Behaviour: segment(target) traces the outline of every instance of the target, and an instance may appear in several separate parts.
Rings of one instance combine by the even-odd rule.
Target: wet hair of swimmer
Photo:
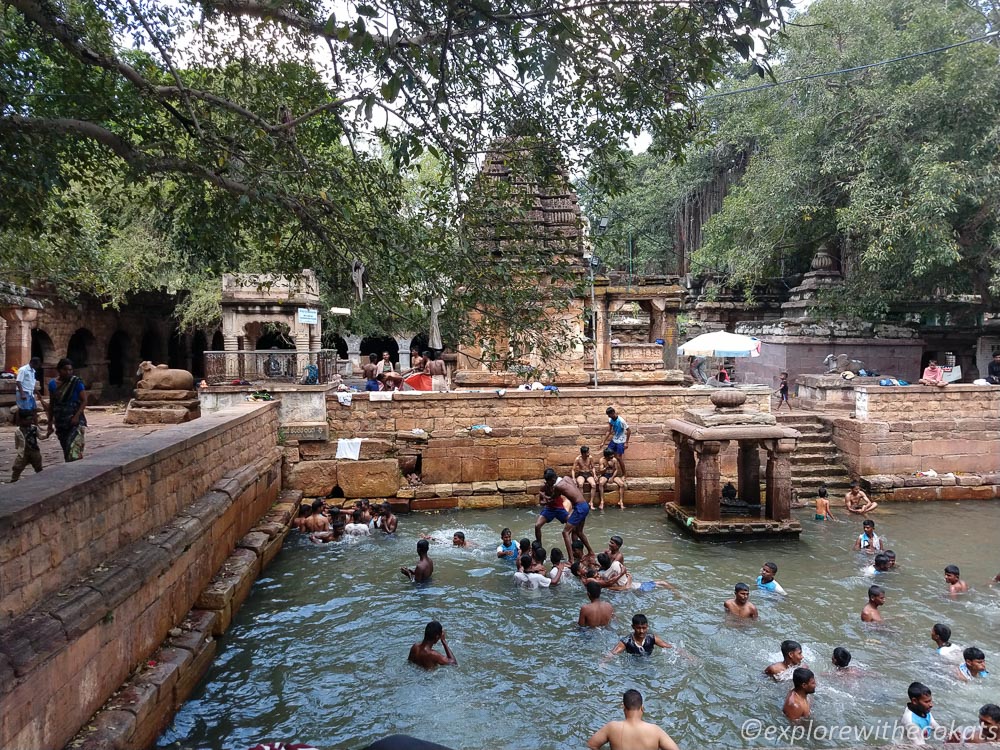
[[[597,600],[601,594],[602,588],[598,583],[591,581],[586,584],[587,594],[591,601]]]
[[[944,573],[953,575],[958,576],[960,575],[960,570],[958,566],[954,565],[949,565],[944,568]]]
[[[976,647],[968,647],[963,650],[963,657],[966,661],[985,660],[985,653],[980,649]]]
[[[543,476],[544,480],[548,482],[556,480],[558,475],[555,470],[550,467],[545,469]]]
[[[352,514],[352,522],[355,524],[361,523],[362,517],[362,511],[359,509],[355,509]]]
[[[868,593],[869,601],[879,596],[884,594],[884,589],[878,585],[874,585],[869,588]]]
[[[522,551],[527,553],[531,548],[531,541],[527,538],[522,538],[519,542],[519,546]]]
[[[926,696],[931,696],[932,692],[930,688],[922,683],[918,682],[913,682],[908,686],[907,695],[911,702],[915,701],[919,698]]]
[[[778,571],[778,567],[775,563],[771,562],[765,562],[762,567],[770,571],[772,576],[776,575]]]
[[[619,549],[623,546],[623,540],[621,536],[617,535],[610,536],[610,541],[616,544]]]
[[[839,668],[846,668],[850,663],[852,658],[851,654],[845,647],[836,647],[833,652],[833,663]]]
[[[324,506],[323,500],[319,498],[312,501],[311,507],[311,511],[314,513],[321,511]]]
[[[575,539],[570,547],[574,550],[584,550],[584,545],[581,539]]]
[[[532,558],[529,554],[525,554],[520,557],[520,563],[522,572],[526,573],[532,564]]]
[[[588,455],[590,450],[588,446],[581,446],[580,451],[581,455]]]
[[[949,644],[952,632],[950,627],[948,625],[941,623],[937,623],[932,627],[932,631],[946,644]]]
[[[879,553],[875,555],[874,561],[874,565],[875,569],[881,571],[889,569],[889,563],[890,559],[885,553]]]
[[[453,535],[453,538],[457,538],[462,541],[464,542],[466,538],[464,532],[460,531],[456,531]]]
[[[437,640],[441,635],[443,631],[443,627],[439,621],[431,621],[425,626],[424,637],[424,642],[429,642]]]
[[[623,706],[626,711],[634,711],[642,708],[643,704],[643,699],[641,694],[638,690],[630,689],[623,694]]]
[[[638,613],[633,616],[631,622],[632,626],[635,627],[648,626],[648,617],[644,614]]]
[[[551,562],[554,566],[560,564],[563,560],[563,554],[560,549],[558,547],[551,549],[550,558]]]
[[[814,673],[808,668],[799,667],[794,670],[792,677],[794,688],[801,688],[812,679],[814,678]]]
[[[544,563],[548,555],[547,550],[543,547],[535,547],[532,552],[532,556],[535,563]]]
[[[995,704],[985,704],[979,709],[978,716],[981,717],[986,717],[990,719],[995,723],[1000,724],[1000,707]]]
[[[574,576],[579,577],[581,576],[581,568],[582,566],[580,562],[575,562],[571,564],[570,569],[571,572]]]
[[[740,582],[734,585],[734,592],[746,591],[749,592],[749,587],[746,583]]]
[[[610,556],[603,552],[602,552],[597,555],[597,559],[598,563],[602,570],[606,570],[610,568],[611,564],[611,560]]]
[[[429,543],[426,539],[422,539],[417,542],[416,548],[419,555],[424,555],[428,553],[429,547]]]
[[[313,510],[311,504],[302,503],[299,507],[298,517],[306,517],[312,514]]]
[[[785,640],[781,642],[780,648],[783,658],[787,659],[790,654],[795,651],[801,651],[802,647],[797,641],[791,640]]]

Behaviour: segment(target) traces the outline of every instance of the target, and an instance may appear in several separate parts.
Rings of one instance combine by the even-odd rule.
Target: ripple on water
[[[617,612],[611,628],[584,632],[574,624],[586,594],[574,580],[544,592],[514,588],[511,565],[494,557],[501,527],[510,526],[516,539],[530,535],[535,515],[521,510],[403,516],[399,537],[316,546],[293,534],[220,643],[217,657],[206,678],[159,741],[159,747],[249,747],[262,740],[301,740],[321,747],[356,748],[390,732],[411,733],[458,748],[578,748],[603,722],[620,716],[621,692],[635,686],[646,698],[646,718],[663,726],[682,745],[748,746],[738,731],[749,717],[784,726],[780,705],[790,685],[764,678],[763,667],[780,659],[779,644],[785,637],[798,640],[820,681],[813,705],[817,723],[861,725],[900,717],[908,683],[918,679],[932,686],[938,722],[974,723],[977,707],[997,698],[989,683],[961,684],[932,651],[928,633],[935,621],[950,623],[956,644],[982,646],[992,667],[1000,609],[997,593],[985,584],[996,573],[992,543],[964,531],[1000,523],[1000,506],[972,503],[892,514],[879,519],[879,528],[891,534],[900,568],[875,579],[858,575],[867,558],[851,551],[859,523],[809,524],[800,543],[701,545],[683,538],[652,508],[592,515],[587,526],[592,543],[599,551],[613,532],[625,536],[624,555],[637,580],[668,579],[682,591],[605,593]],[[430,673],[406,664],[406,653],[431,618],[442,621],[460,665]],[[606,656],[640,610],[650,618],[652,632],[683,648],[646,659]],[[435,580],[426,587],[413,587],[397,571],[416,562],[415,543],[421,531],[434,535]],[[761,621],[748,623],[725,618],[721,607],[737,580],[750,583]],[[858,616],[874,580],[886,588],[885,628],[864,627]],[[757,591],[752,584],[764,560],[775,560],[787,597]],[[830,654],[836,645],[847,646],[868,676],[830,675]],[[976,591],[953,599],[943,591],[943,566],[955,562]],[[463,530],[473,549],[457,549],[449,543],[455,530]],[[546,547],[562,543],[555,526],[544,529]],[[811,746],[834,746],[836,742],[811,741]]]

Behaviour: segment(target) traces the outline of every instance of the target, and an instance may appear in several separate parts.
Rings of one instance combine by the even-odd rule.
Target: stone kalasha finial
[[[726,408],[736,408],[742,406],[747,400],[746,392],[732,388],[714,390],[710,396],[710,399],[717,409]]]

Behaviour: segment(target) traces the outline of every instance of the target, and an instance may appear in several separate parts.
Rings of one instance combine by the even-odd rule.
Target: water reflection
[[[918,679],[934,689],[935,717],[940,723],[974,724],[979,706],[1000,698],[992,682],[961,684],[935,654],[928,634],[935,621],[951,624],[955,644],[980,646],[995,671],[1000,594],[986,584],[1000,568],[992,542],[980,531],[1000,523],[1000,506],[983,502],[890,507],[877,513],[879,530],[890,536],[899,567],[874,579],[860,574],[868,558],[851,550],[860,522],[818,523],[803,512],[804,533],[799,543],[699,545],[677,534],[658,509],[612,510],[588,518],[589,537],[600,550],[614,532],[625,537],[624,556],[637,580],[668,579],[682,591],[605,593],[617,612],[611,628],[582,632],[575,623],[586,594],[575,580],[547,590],[524,590],[512,585],[511,565],[494,557],[501,527],[512,527],[516,539],[530,534],[535,513],[518,510],[403,516],[398,539],[364,539],[319,547],[292,536],[220,643],[219,654],[207,677],[158,743],[160,748],[249,747],[263,740],[304,741],[323,748],[358,748],[390,732],[410,733],[457,748],[577,748],[607,720],[619,718],[622,691],[633,686],[645,694],[646,718],[660,724],[683,746],[755,747],[788,743],[741,737],[740,728],[749,719],[786,726],[780,707],[790,685],[765,679],[762,668],[780,658],[780,640],[798,639],[819,683],[813,702],[814,724],[860,726],[901,717],[908,683]],[[442,621],[460,666],[427,673],[406,664],[406,653],[431,618]],[[689,654],[658,650],[651,658],[605,658],[639,611],[650,617],[650,630]],[[400,565],[412,565],[420,532],[448,541],[455,530],[464,530],[474,549],[431,544],[436,573],[430,586],[415,588],[398,573]],[[750,583],[760,622],[727,620],[721,606],[739,580]],[[859,616],[873,579],[887,590],[883,627],[864,627]],[[765,594],[751,585],[764,560],[775,560],[786,596]],[[954,562],[975,591],[958,597],[947,596],[942,569]],[[864,676],[832,675],[831,650],[846,645]],[[811,738],[798,744],[815,747],[856,746],[865,742]],[[546,546],[561,542],[554,524],[543,530]]]

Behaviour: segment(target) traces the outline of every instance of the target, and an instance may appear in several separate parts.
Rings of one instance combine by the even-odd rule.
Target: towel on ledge
[[[347,406],[351,406],[352,402],[352,392],[338,392],[337,395],[338,402],[342,405]]]
[[[359,460],[362,439],[358,438],[350,438],[352,439],[340,438],[337,445],[336,459]]]
[[[369,401],[389,401],[393,400],[393,391],[373,391],[369,393]]]

